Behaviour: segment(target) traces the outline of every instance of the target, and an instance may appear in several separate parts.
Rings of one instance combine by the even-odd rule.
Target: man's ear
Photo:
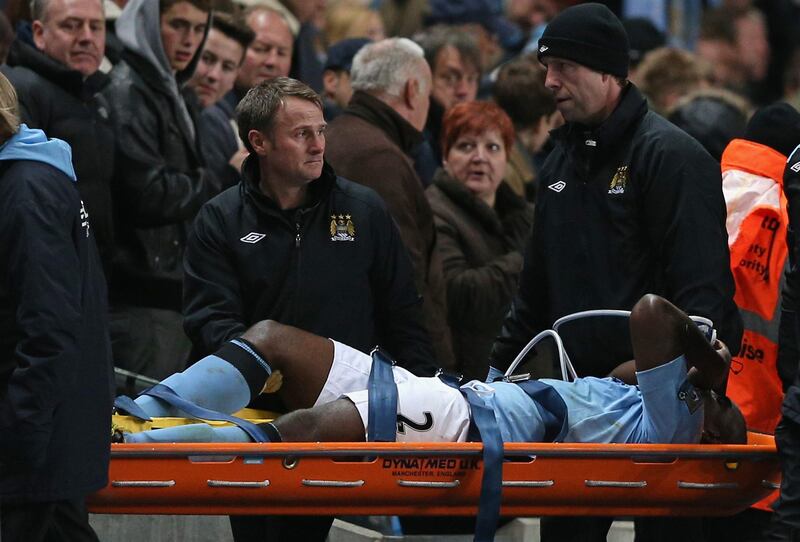
[[[324,91],[327,96],[332,98],[335,94],[338,88],[339,79],[339,75],[335,71],[331,70],[325,70],[323,73],[323,85]]]
[[[248,140],[255,153],[260,156],[266,156],[271,146],[271,142],[268,136],[259,130],[251,129],[248,133]]]
[[[34,43],[37,49],[42,50],[44,49],[44,39],[43,35],[44,31],[44,27],[40,20],[35,20],[32,24],[32,35]]]
[[[413,110],[420,88],[419,80],[415,78],[407,79],[404,89],[403,95],[404,103],[408,108]]]

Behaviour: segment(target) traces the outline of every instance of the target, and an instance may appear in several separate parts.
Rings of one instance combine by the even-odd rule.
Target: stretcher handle
[[[345,481],[329,480],[323,480],[303,479],[301,482],[303,486],[312,487],[360,487],[366,484],[364,480]]]
[[[515,358],[509,366],[504,375],[506,378],[510,377],[527,354],[543,339],[547,337],[552,337],[556,343],[559,360],[562,370],[562,374],[564,374],[565,368],[565,364],[569,363],[566,357],[566,352],[564,348],[563,343],[558,333],[553,330],[549,329],[539,333],[531,339]],[[573,375],[575,372],[570,363],[569,367]],[[575,374],[574,378],[578,378]]]
[[[435,488],[455,488],[460,486],[460,480],[446,481],[420,481],[398,480],[397,484],[401,487]]]
[[[643,488],[647,487],[647,482],[643,480],[639,481],[619,481],[597,480],[585,480],[585,487],[626,488],[632,489],[639,488]]]
[[[702,483],[678,481],[676,486],[681,489],[699,489],[703,490],[716,489],[738,489],[740,484],[733,482],[721,483]]]
[[[207,480],[207,484],[209,487],[220,488],[260,488],[267,487],[271,484],[269,480],[257,481],[236,481],[214,480]]]
[[[176,485],[175,480],[160,480],[162,481],[155,480],[151,481],[145,480],[115,480],[111,482],[112,487],[127,488],[157,488],[172,487]]]
[[[542,488],[551,487],[555,485],[555,480],[514,480],[512,481],[504,481],[502,485],[505,487],[512,487],[535,488]]]

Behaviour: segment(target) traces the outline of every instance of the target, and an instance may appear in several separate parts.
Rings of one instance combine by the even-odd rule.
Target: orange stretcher
[[[482,472],[482,443],[407,444],[399,443],[320,443],[198,444],[113,444],[108,485],[88,500],[93,513],[182,514],[473,515],[477,514]],[[652,445],[506,443],[501,514],[511,516],[576,515],[630,516],[731,515],[746,508],[779,487],[780,471],[773,437],[751,433],[748,445]]]

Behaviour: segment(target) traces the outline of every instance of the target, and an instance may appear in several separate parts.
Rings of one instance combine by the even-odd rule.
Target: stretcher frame
[[[97,513],[156,514],[309,515],[476,515],[483,471],[482,443],[367,443],[165,444],[112,444],[108,486],[89,498],[90,511]],[[585,515],[616,516],[720,516],[738,513],[779,487],[780,473],[773,437],[751,433],[747,445],[670,445],[506,443],[501,513],[508,516]]]

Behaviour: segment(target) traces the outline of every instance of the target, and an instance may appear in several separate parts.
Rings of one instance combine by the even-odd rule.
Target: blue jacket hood
[[[48,164],[58,169],[70,178],[73,182],[77,180],[72,161],[71,147],[66,142],[55,138],[49,139],[41,129],[29,129],[26,124],[20,124],[18,132],[11,137],[7,142],[0,147],[0,160],[29,160]]]

